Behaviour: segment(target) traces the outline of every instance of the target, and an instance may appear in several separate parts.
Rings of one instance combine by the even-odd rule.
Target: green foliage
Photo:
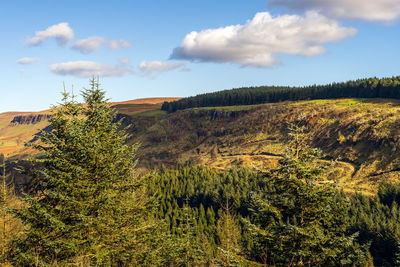
[[[161,109],[172,113],[177,110],[196,107],[225,106],[258,104],[270,102],[278,102],[290,100],[325,99],[348,98],[394,98],[399,99],[400,76],[397,77],[385,78],[380,79],[376,78],[362,79],[340,83],[334,83],[326,85],[315,85],[304,87],[272,86],[250,87],[239,88],[235,89],[203,94],[191,97],[184,98],[180,100],[171,102],[165,102]]]
[[[352,229],[359,232],[359,239],[360,243],[370,244],[370,252],[373,258],[375,266],[398,266],[400,258],[400,211],[399,207],[400,195],[400,185],[381,183],[377,196],[373,199],[357,194],[352,198],[349,216],[352,225]]]
[[[220,211],[219,218],[217,225],[217,234],[219,241],[218,251],[217,256],[217,262],[224,266],[236,266],[240,265],[243,261],[239,255],[243,253],[243,249],[241,245],[241,229],[237,218],[230,208],[228,200]]]
[[[235,266],[254,266],[260,263],[283,265],[291,264],[334,265],[346,265],[366,263],[367,258],[365,247],[361,248],[357,243],[357,233],[351,231],[347,215],[349,207],[348,199],[337,191],[336,186],[328,184],[321,184],[319,179],[324,167],[319,166],[315,160],[319,155],[319,150],[299,148],[290,150],[281,162],[281,168],[275,172],[265,173],[242,169],[233,169],[221,172],[199,166],[187,165],[178,165],[176,169],[162,169],[152,174],[149,185],[151,194],[155,194],[159,201],[158,218],[166,221],[170,226],[170,239],[175,252],[167,254],[170,262],[180,266],[184,265],[183,258],[187,257],[190,263],[210,263]],[[199,253],[200,244],[206,244],[210,251],[204,254]],[[227,211],[226,203],[232,203]],[[185,246],[191,242],[191,247]],[[237,214],[237,221],[233,214]],[[189,251],[192,257],[188,257]]]
[[[181,214],[177,219],[177,224],[174,232],[170,237],[170,250],[167,256],[169,264],[173,266],[196,266],[209,263],[212,261],[213,253],[213,247],[206,235],[206,231],[204,231],[204,226],[200,224],[195,210],[186,205],[180,210]]]
[[[253,198],[251,219],[247,220],[248,234],[252,237],[249,245],[251,253],[259,260],[266,264],[281,265],[348,265],[365,263],[365,254],[359,247],[355,238],[357,234],[347,235],[349,225],[346,219],[348,204],[345,198],[339,194],[334,184],[322,183],[322,175],[324,168],[315,161],[322,156],[319,150],[310,148],[305,144],[306,139],[302,127],[294,125],[291,129],[292,140],[283,158],[279,162],[279,169],[271,172],[265,176],[266,183],[272,184],[273,190],[268,192],[258,192]]]
[[[128,137],[125,130],[120,130],[120,122],[113,123],[114,112],[109,106],[104,96],[104,91],[100,89],[98,81],[92,78],[90,88],[81,92],[88,105],[79,105],[64,92],[63,103],[55,109],[55,114],[50,120],[52,131],[40,133],[40,143],[30,144],[43,153],[43,158],[32,160],[37,168],[30,172],[34,177],[32,192],[24,198],[26,205],[22,208],[13,211],[15,215],[20,218],[25,226],[25,235],[15,240],[12,249],[12,259],[16,265],[30,265],[37,264],[44,266],[60,264],[107,265],[122,263],[135,263],[142,253],[146,253],[146,246],[141,245],[148,236],[141,234],[150,227],[146,219],[147,197],[134,170],[136,163],[135,156],[136,146],[128,146],[124,143]]]
[[[188,252],[192,253],[189,263],[225,263],[226,256],[230,257],[232,263],[242,261],[241,265],[247,262],[243,256],[241,245],[242,241],[239,219],[249,213],[247,204],[249,192],[262,190],[265,186],[261,180],[262,175],[248,169],[232,169],[221,172],[201,166],[196,166],[189,164],[183,164],[174,169],[168,169],[162,168],[156,172],[152,173],[148,183],[149,193],[157,198],[159,203],[156,216],[160,220],[164,220],[169,226],[170,231],[171,249],[167,254],[168,262],[184,267],[182,260],[186,257]],[[234,219],[234,213],[238,213],[238,220]],[[226,208],[227,200],[229,204],[229,214]]]

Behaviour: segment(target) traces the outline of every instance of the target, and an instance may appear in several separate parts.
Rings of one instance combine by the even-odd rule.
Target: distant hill
[[[48,125],[48,118],[51,116],[52,110],[45,110],[38,112],[6,112],[0,114],[0,153],[6,154],[10,157],[15,157],[19,158],[24,155],[35,152],[25,146],[25,142],[32,140],[33,136]],[[166,101],[173,101],[181,99],[173,96],[172,98],[145,98],[137,99],[121,102],[114,102],[110,104],[116,108],[117,112],[129,115],[142,112],[154,110],[160,110],[161,105]]]
[[[168,102],[163,104],[162,109],[169,112],[173,112],[187,108],[220,106],[249,105],[267,103],[272,103],[291,100],[292,101],[302,100],[323,99],[354,98],[389,98],[400,99],[400,76],[387,78],[377,78],[361,79],[353,81],[349,81],[340,83],[333,83],[325,85],[315,85],[303,87],[273,86],[247,87],[226,90],[189,97],[183,98],[177,101]]]

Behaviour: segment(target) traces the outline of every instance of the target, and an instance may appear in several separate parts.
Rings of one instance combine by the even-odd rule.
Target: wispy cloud
[[[125,65],[129,65],[130,63],[130,58],[128,57],[123,57],[125,58],[121,58],[118,60],[121,64]]]
[[[73,62],[68,62],[53,64],[49,66],[49,70],[56,74],[63,75],[69,75],[82,78],[86,78],[95,76],[106,77],[115,77],[129,75],[134,73],[129,66],[113,65],[106,64],[90,61],[71,61]]]
[[[115,50],[122,48],[122,47],[129,48],[133,46],[128,42],[124,40],[107,40],[103,37],[99,36],[92,36],[94,37],[89,37],[85,39],[77,40],[73,46],[72,45],[72,49],[79,51],[84,54],[90,53],[95,51],[99,49],[102,45],[107,45],[109,49],[114,50]]]
[[[257,13],[252,20],[248,21],[245,25],[235,25],[214,29],[210,29],[199,32],[194,31],[186,35],[180,47],[175,48],[170,58],[204,62],[215,62],[222,63],[231,62],[240,64],[242,66],[265,67],[270,67],[281,63],[275,56],[281,54],[287,54],[309,56],[313,56],[320,55],[326,52],[323,44],[339,41],[343,39],[356,34],[357,30],[353,28],[345,27],[340,26],[337,21],[328,18],[314,11],[306,12],[305,17],[297,15],[285,15],[273,17],[267,12]]]
[[[85,39],[77,40],[73,46],[72,45],[72,49],[80,51],[80,52],[85,54],[88,53],[93,52],[99,49],[101,45],[105,42],[105,39],[102,37],[96,36],[92,36],[94,37],[89,37]]]
[[[16,63],[25,65],[27,64],[31,64],[39,60],[39,58],[25,57],[23,58],[21,58],[16,61]]]
[[[170,71],[176,69],[177,69],[184,66],[185,64],[181,62],[177,63],[172,63],[157,61],[142,61],[138,66],[140,70],[144,76],[150,76],[155,72],[159,72],[157,73]]]
[[[108,43],[108,45],[111,50],[115,50],[119,49],[123,47],[128,48],[132,47],[131,43],[130,43],[125,40],[121,39],[119,40],[110,40]]]
[[[25,42],[29,46],[33,46],[38,45],[42,43],[46,40],[50,38],[55,38],[58,44],[62,46],[66,45],[69,42],[73,39],[74,35],[74,31],[70,28],[68,23],[64,22],[49,27],[45,30],[36,32],[34,37],[30,38]]]
[[[400,0],[322,0],[269,0],[268,3],[270,7],[280,6],[287,7],[292,10],[301,11],[313,9],[329,17],[335,18],[354,19],[360,19],[370,21],[391,22],[399,18],[400,18]]]

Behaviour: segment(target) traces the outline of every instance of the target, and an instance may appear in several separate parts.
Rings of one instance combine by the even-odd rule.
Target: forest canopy
[[[246,87],[203,94],[195,96],[184,98],[180,100],[172,102],[165,102],[162,107],[162,110],[173,112],[188,108],[202,107],[221,106],[246,105],[259,104],[273,102],[304,100],[321,99],[354,98],[389,98],[400,99],[400,76],[396,76],[389,78],[376,78],[361,79],[339,83],[333,83],[325,85],[315,85],[303,87],[275,86]]]

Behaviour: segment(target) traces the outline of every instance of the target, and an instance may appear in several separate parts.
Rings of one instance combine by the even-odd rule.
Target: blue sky
[[[328,0],[324,1],[304,0],[250,0],[217,0],[188,1],[180,0],[115,1],[35,0],[1,0],[0,5],[0,30],[2,34],[0,45],[1,94],[0,101],[0,112],[15,110],[24,111],[45,109],[59,101],[63,83],[69,88],[74,87],[76,92],[88,85],[90,75],[99,75],[103,87],[113,102],[146,97],[169,96],[184,96],[244,86],[275,85],[301,85],[320,84],[374,76],[382,77],[399,75],[400,48],[400,0]]]

